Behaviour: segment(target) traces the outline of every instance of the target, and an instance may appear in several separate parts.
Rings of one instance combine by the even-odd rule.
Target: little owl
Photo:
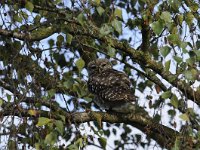
[[[102,109],[118,112],[123,113],[130,113],[134,111],[136,106],[132,103],[136,101],[136,97],[133,94],[130,87],[131,83],[128,77],[125,73],[115,70],[112,68],[112,64],[107,60],[109,59],[98,59],[93,61],[89,62],[88,67],[88,72],[89,76],[88,83],[88,88],[91,93],[95,95],[94,102]]]

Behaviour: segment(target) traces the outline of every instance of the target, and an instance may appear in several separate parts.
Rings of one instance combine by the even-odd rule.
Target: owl
[[[130,113],[134,111],[135,107],[134,102],[136,101],[136,97],[133,94],[130,87],[131,83],[128,77],[125,73],[118,71],[112,68],[112,64],[110,63],[108,59],[96,59],[96,60],[89,62],[87,67],[89,78],[87,83],[88,85],[88,89],[95,97],[93,101],[102,109],[123,113]]]

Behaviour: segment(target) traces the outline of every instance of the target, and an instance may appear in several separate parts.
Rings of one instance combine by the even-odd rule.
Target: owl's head
[[[110,63],[108,59],[97,59],[88,63],[88,67],[87,68],[89,75],[91,75],[95,73],[100,73],[108,69],[111,69],[112,68],[112,64]]]

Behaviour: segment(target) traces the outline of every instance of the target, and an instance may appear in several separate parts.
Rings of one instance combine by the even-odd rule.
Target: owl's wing
[[[131,83],[128,77],[125,73],[112,69],[110,69],[105,71],[100,74],[96,74],[91,76],[89,79],[88,83],[88,87],[90,91],[90,92],[95,93],[101,91],[101,90],[113,87],[117,87],[117,86],[122,88],[126,90],[130,90],[130,87]]]
[[[107,78],[108,78],[108,82],[112,83],[111,84],[120,86],[126,89],[130,89],[131,83],[131,82],[127,75],[123,72],[118,71],[113,69],[110,69],[102,73],[104,76],[104,73]]]
[[[114,87],[106,89],[100,91],[98,94],[99,97],[106,102],[109,102],[115,104],[112,102],[121,103],[128,102],[132,102],[136,101],[136,97],[134,96],[130,90],[126,90],[121,87]]]
[[[95,99],[94,97],[93,101],[99,108],[104,109],[108,109],[106,110],[110,109],[110,106],[106,104],[104,100],[102,100],[99,96],[95,96]]]

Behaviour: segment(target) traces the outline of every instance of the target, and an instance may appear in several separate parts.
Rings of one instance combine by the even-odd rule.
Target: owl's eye
[[[96,67],[97,66],[93,65],[92,64],[91,69],[96,69]]]
[[[106,65],[106,63],[104,63],[103,62],[102,67],[105,67]]]

